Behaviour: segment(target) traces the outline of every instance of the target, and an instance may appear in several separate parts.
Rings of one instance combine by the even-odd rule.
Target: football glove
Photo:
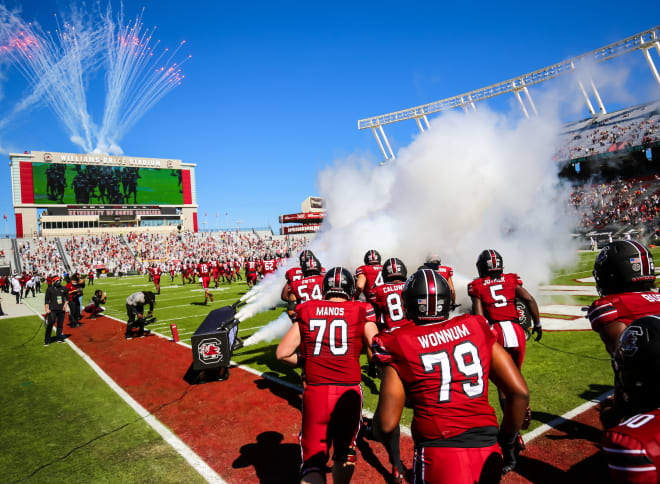
[[[541,324],[533,326],[532,335],[536,334],[535,342],[536,341],[540,341],[542,337],[542,328]]]
[[[516,465],[516,460],[515,445],[517,434],[513,434],[499,431],[497,440],[502,450],[503,458],[502,475],[506,474],[514,469]]]

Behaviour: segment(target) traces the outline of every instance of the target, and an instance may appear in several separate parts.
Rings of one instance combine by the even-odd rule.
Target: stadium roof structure
[[[414,119],[422,133],[430,127],[427,115],[459,107],[463,108],[466,112],[470,109],[477,110],[474,103],[507,93],[514,93],[525,116],[529,118],[529,112],[521,95],[523,93],[533,114],[537,114],[536,108],[527,88],[572,72],[585,62],[600,63],[641,49],[656,80],[660,85],[660,75],[649,52],[654,46],[660,56],[660,24],[650,29],[562,62],[485,87],[437,101],[377,116],[358,120],[358,130],[371,129],[376,139],[386,161],[394,159],[394,153],[383,128],[384,125]],[[582,81],[577,80],[591,115],[597,115],[593,105]],[[599,112],[603,114],[607,112],[592,78],[590,85],[599,108]]]

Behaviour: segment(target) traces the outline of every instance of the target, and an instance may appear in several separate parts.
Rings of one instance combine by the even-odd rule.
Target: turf
[[[0,324],[4,336],[0,342],[0,380],[4,383],[0,402],[3,430],[0,434],[0,466],[3,483],[24,482],[48,483],[83,482],[107,483],[128,482],[188,483],[205,482],[166,442],[108,387],[88,365],[66,344],[53,344],[43,348],[43,327],[38,317],[2,319]]]
[[[607,391],[613,382],[609,359],[599,338],[594,332],[580,332],[546,332],[541,342],[528,342],[523,372],[529,386],[533,404],[533,419],[530,430]],[[219,289],[211,288],[216,302],[203,305],[203,292],[199,284],[180,287],[180,276],[171,282],[168,276],[164,276],[154,312],[159,321],[148,327],[164,334],[170,335],[170,323],[176,323],[183,342],[190,343],[190,337],[211,309],[231,304],[247,291],[247,286],[242,282],[220,285]],[[274,356],[278,340],[246,347],[234,354],[233,359],[237,363],[249,366],[268,375],[299,385],[300,381],[299,371],[277,361]],[[108,292],[108,315],[124,320],[126,316],[123,302],[130,293],[141,290],[152,290],[153,286],[146,277],[136,276],[119,279],[99,279],[94,287]],[[275,319],[285,310],[282,306],[259,314],[241,323],[239,336],[245,338]],[[362,357],[365,409],[375,411],[378,397],[379,380],[370,378],[366,373],[367,365],[366,357],[363,353]],[[491,388],[489,394],[491,403],[500,417],[500,412],[496,389]],[[411,409],[406,409],[401,422],[409,426],[412,415]],[[591,253],[583,256],[588,264]],[[584,304],[588,304],[594,298],[585,298]]]

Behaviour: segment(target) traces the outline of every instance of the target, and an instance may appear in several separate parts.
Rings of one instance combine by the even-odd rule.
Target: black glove
[[[535,342],[536,341],[540,341],[542,337],[542,328],[541,324],[540,324],[533,326],[532,335],[535,334],[536,334]]]
[[[514,469],[516,465],[515,442],[518,434],[513,434],[500,431],[498,434],[498,443],[502,449],[503,459],[502,475],[506,474]]]

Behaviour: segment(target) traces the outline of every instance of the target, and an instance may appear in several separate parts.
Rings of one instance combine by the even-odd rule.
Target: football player
[[[512,357],[520,370],[524,361],[526,342],[525,331],[518,322],[519,315],[516,306],[516,298],[520,299],[527,307],[532,317],[534,325],[533,332],[536,336],[536,342],[542,338],[542,329],[537,302],[530,293],[522,287],[522,281],[516,273],[503,273],[503,260],[500,254],[494,250],[483,250],[477,259],[476,266],[480,277],[472,281],[468,286],[468,292],[472,300],[472,314],[486,317],[497,337],[497,341]],[[531,410],[528,409],[523,428],[527,428],[531,422]],[[503,409],[506,405],[505,395],[499,392],[500,402]],[[520,450],[524,449],[524,442],[518,437],[518,446]]]
[[[401,298],[401,294],[407,277],[407,269],[404,263],[398,258],[388,258],[382,266],[381,276],[384,284],[372,288],[368,301],[374,306],[381,331],[404,325],[411,322],[406,319]]]
[[[525,381],[511,357],[502,347],[483,316],[467,314],[448,319],[451,306],[451,292],[446,280],[433,270],[423,269],[412,275],[407,281],[402,293],[403,306],[407,317],[415,323],[378,334],[373,340],[372,349],[374,357],[384,367],[378,405],[374,417],[374,435],[383,442],[395,431],[407,399],[414,409],[411,431],[415,445],[414,482],[465,484],[499,482],[502,475],[515,467],[514,443],[525,416],[529,395]],[[502,423],[499,430],[495,413],[488,401],[488,382],[489,378],[503,391],[509,403],[505,408]]]
[[[382,266],[382,274],[383,284],[373,287],[369,297],[369,301],[375,309],[379,330],[384,331],[411,323],[405,316],[401,295],[407,276],[407,269],[404,263],[398,258],[388,258]],[[384,442],[392,468],[392,482],[397,483],[403,481],[403,468],[400,458],[400,430],[398,425],[391,437],[390,441]],[[368,348],[369,364],[369,376],[375,377],[377,374],[370,347]]]
[[[257,262],[253,256],[250,256],[245,264],[246,270],[246,282],[249,288],[255,285],[257,281]]]
[[[285,276],[286,282],[282,290],[281,297],[283,301],[289,301],[289,296],[290,286],[292,282],[302,279],[303,277],[302,267],[305,260],[315,256],[311,250],[306,249],[301,252],[299,256],[299,266],[290,268],[286,271]],[[324,268],[321,268],[321,275],[325,272]]]
[[[451,291],[452,297],[452,304],[456,303],[455,302],[456,296],[453,282],[452,278],[453,274],[453,268],[449,266],[445,266],[441,265],[441,259],[439,255],[432,254],[427,257],[426,261],[423,266],[417,269],[429,268],[439,273],[447,281]]]
[[[321,264],[315,255],[302,260],[301,265],[303,278],[291,282],[290,288],[288,292],[287,311],[289,316],[293,321],[297,305],[301,304],[310,300],[323,300],[323,295],[322,291],[323,283],[323,277],[321,274]]]
[[[364,258],[364,264],[356,269],[356,290],[355,299],[359,298],[360,294],[363,294],[368,301],[371,289],[375,285],[379,285],[383,283],[381,275],[382,268],[381,261],[381,256],[378,251],[372,249],[366,252]]]
[[[208,302],[209,297],[212,303],[214,301],[213,296],[209,291],[211,271],[211,264],[205,261],[203,257],[201,257],[197,269],[204,291],[205,297],[204,304],[206,305]]]
[[[160,294],[160,286],[161,268],[157,265],[154,262],[151,267],[148,269],[152,277],[155,287],[157,296],[158,295]]]
[[[360,426],[362,406],[361,371],[359,361],[359,356],[364,343],[369,344],[377,331],[373,308],[367,303],[352,301],[355,289],[355,280],[347,269],[336,267],[329,270],[323,278],[323,301],[312,300],[297,307],[295,321],[278,346],[276,353],[279,360],[290,364],[303,366],[306,383],[303,393],[302,426],[300,441],[303,463],[301,467],[301,483],[325,483],[325,469],[331,443],[334,451],[332,457],[334,463],[332,469],[333,483],[346,483],[350,481],[356,461],[356,439]]]
[[[588,314],[592,329],[598,333],[605,344],[607,351],[612,355],[619,337],[628,324],[637,318],[647,315],[660,314],[660,294],[654,291],[655,281],[655,271],[653,258],[648,248],[639,242],[628,240],[618,240],[606,245],[597,256],[594,266],[593,274],[596,281],[597,289],[601,297],[590,306]]]
[[[603,449],[607,457],[609,470],[613,483],[660,483],[660,415],[660,387],[657,383],[660,379],[660,316],[654,315],[640,318],[633,321],[623,330],[613,355],[613,362],[617,391],[614,398],[620,400],[616,405],[618,412],[612,428],[606,432],[603,442]],[[622,419],[627,419],[617,425]]]

